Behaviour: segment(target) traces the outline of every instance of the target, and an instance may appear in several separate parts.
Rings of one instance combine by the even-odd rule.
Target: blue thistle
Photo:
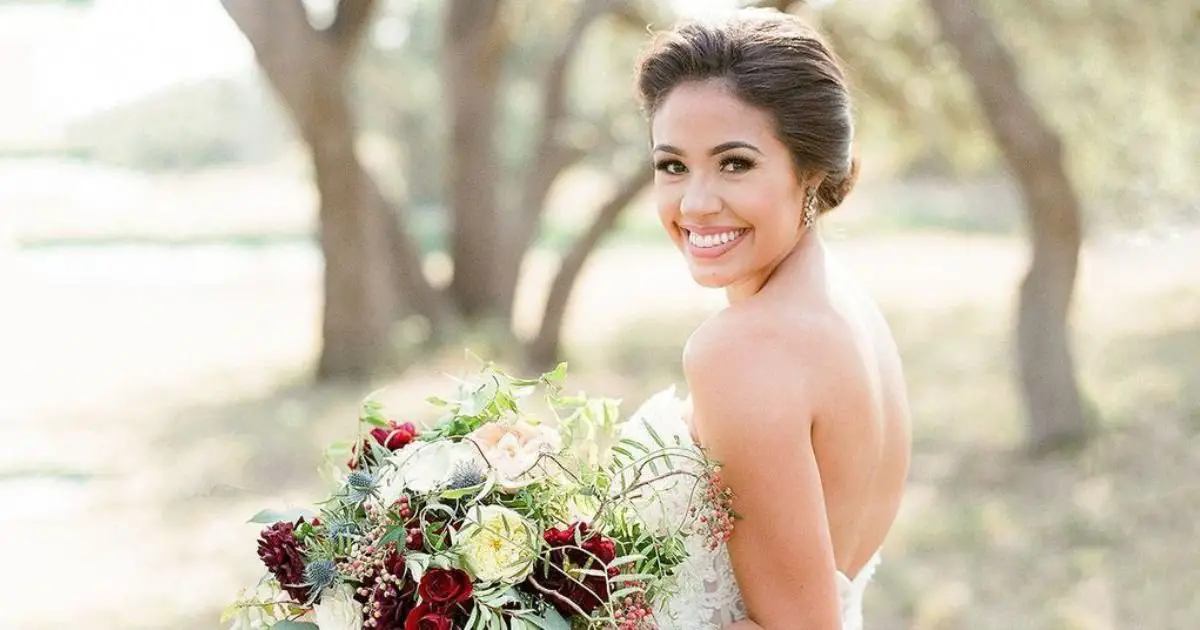
[[[337,576],[336,565],[331,559],[310,561],[304,568],[304,577],[305,581],[303,585],[309,587],[309,601],[305,605],[312,605],[317,600],[324,589],[333,584]]]
[[[333,518],[328,521],[325,528],[326,536],[331,540],[335,542],[342,542],[350,540],[357,536],[361,531],[357,523],[351,520],[340,518]]]
[[[458,489],[470,487],[483,483],[485,479],[483,472],[474,462],[468,461],[463,461],[456,464],[447,483],[447,489]]]
[[[377,488],[376,481],[372,475],[364,471],[354,471],[349,474],[346,479],[346,497],[351,504],[362,504],[366,499],[377,495]]]

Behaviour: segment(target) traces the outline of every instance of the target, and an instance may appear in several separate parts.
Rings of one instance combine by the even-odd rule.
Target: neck
[[[824,253],[820,238],[814,230],[809,229],[802,233],[793,247],[770,264],[748,278],[726,287],[726,295],[728,302],[732,305],[750,298],[762,291],[776,276],[784,276],[816,270],[822,267]]]

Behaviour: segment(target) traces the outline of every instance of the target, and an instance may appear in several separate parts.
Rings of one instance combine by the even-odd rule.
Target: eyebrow
[[[733,149],[742,148],[750,150],[762,155],[762,151],[755,146],[749,143],[741,141],[729,141],[716,146],[710,151],[710,155],[714,156]],[[671,145],[661,144],[653,147],[653,151],[660,151],[681,156],[685,153],[680,149]]]

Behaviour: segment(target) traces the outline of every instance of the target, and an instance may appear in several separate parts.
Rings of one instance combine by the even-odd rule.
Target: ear
[[[813,171],[804,176],[801,181],[801,185],[807,195],[807,190],[810,188],[816,189],[825,178],[827,174],[825,171]]]

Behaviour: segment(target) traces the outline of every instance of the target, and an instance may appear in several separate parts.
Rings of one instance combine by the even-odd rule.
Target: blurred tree
[[[572,119],[568,93],[571,67],[590,26],[618,4],[609,0],[578,0],[566,31],[548,40],[554,44],[539,47],[549,60],[536,87],[540,103],[532,132],[532,149],[521,173],[515,175],[505,202],[505,174],[496,142],[503,63],[507,57],[521,52],[515,44],[513,16],[505,16],[503,0],[450,0],[446,10],[443,49],[445,95],[451,105],[447,181],[448,209],[451,217],[450,248],[455,267],[450,292],[461,314],[472,324],[498,324],[494,329],[509,332],[522,262],[537,236],[551,187],[565,169],[581,160],[588,151],[570,136]],[[629,171],[613,198],[619,203],[598,214],[561,267],[543,317],[541,329],[530,349],[533,363],[552,361],[557,353],[561,313],[583,261],[628,202],[650,180],[651,170],[641,164]]]
[[[402,55],[394,68],[375,42],[368,49],[367,83],[390,95],[391,111],[365,108],[365,116],[388,120],[404,148],[402,161],[412,170],[382,190],[354,148],[360,132],[353,100],[368,90],[349,91],[358,49],[376,14],[374,2],[344,0],[333,6],[327,27],[312,26],[320,16],[299,0],[258,4],[250,0],[221,0],[251,43],[261,68],[310,148],[321,202],[321,243],[326,259],[324,346],[318,376],[360,375],[369,371],[388,347],[388,331],[400,314],[416,313],[429,322],[434,341],[453,341],[462,330],[483,330],[494,344],[517,343],[513,312],[521,266],[538,235],[552,186],[568,168],[583,161],[616,162],[625,157],[630,129],[641,132],[640,126],[614,120],[613,110],[572,99],[572,69],[588,32],[606,14],[645,26],[644,17],[630,5],[614,0],[579,0],[534,6],[496,0],[384,4],[385,26],[400,31],[401,50],[411,45],[419,50],[418,59]],[[561,326],[571,289],[586,260],[627,204],[649,183],[652,174],[642,155],[618,170],[618,182],[566,253],[552,283],[539,330],[524,348],[526,360],[542,366],[558,357]],[[436,289],[424,273],[422,248],[414,240],[408,214],[386,200],[398,197],[406,201],[442,202],[454,275],[445,290]],[[441,21],[441,41],[431,40],[425,19]],[[428,80],[430,52],[440,57],[440,75]],[[512,105],[530,93],[537,94],[535,107]],[[516,37],[521,27],[541,30],[537,37]],[[632,102],[626,89],[619,98],[628,117]],[[443,193],[429,183],[444,174]],[[440,89],[443,102],[430,97]]]
[[[928,0],[944,36],[957,52],[962,67],[969,76],[997,143],[1020,184],[1024,195],[1033,248],[1031,265],[1022,284],[1017,328],[1018,361],[1030,431],[1030,446],[1037,452],[1084,440],[1089,430],[1081,406],[1069,341],[1068,319],[1082,237],[1079,202],[1063,164],[1062,142],[1042,118],[1022,87],[1017,67],[979,8],[970,0]]]
[[[399,288],[407,299],[420,301],[430,309],[436,308],[437,296],[413,269],[419,270],[419,252],[400,223],[402,216],[393,212],[354,152],[358,125],[346,96],[345,81],[374,8],[373,0],[339,1],[335,18],[326,28],[314,28],[302,0],[282,0],[264,3],[253,0],[222,0],[222,5],[252,45],[259,64],[309,148],[320,201],[319,214],[320,243],[325,262],[324,289],[323,344],[317,370],[318,378],[365,376],[384,358],[389,334],[400,303]]]

